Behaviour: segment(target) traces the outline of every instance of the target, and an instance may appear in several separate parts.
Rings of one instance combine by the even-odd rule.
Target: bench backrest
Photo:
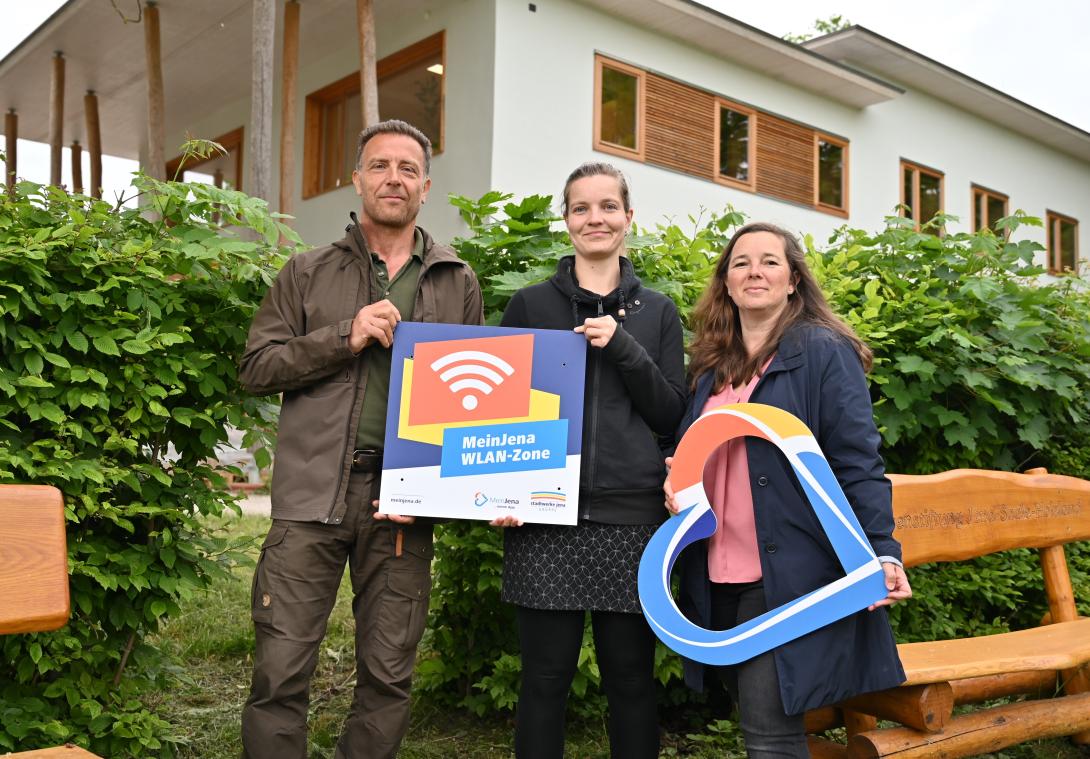
[[[1045,473],[1021,474],[993,471],[961,469],[930,475],[888,475],[893,484],[893,506],[896,527],[894,536],[902,543],[905,566],[937,561],[956,561],[1019,547],[1041,548],[1090,539],[1090,482],[1076,478]]]
[[[49,486],[23,485],[0,485],[0,634],[35,632],[57,629],[66,623],[70,612],[63,498],[59,490]]]

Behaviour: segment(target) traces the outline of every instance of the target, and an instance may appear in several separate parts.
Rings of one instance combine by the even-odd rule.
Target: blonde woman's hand
[[[599,317],[586,319],[584,324],[574,328],[574,332],[583,334],[591,345],[598,348],[604,348],[612,338],[617,328],[617,322],[610,314]]]
[[[493,519],[489,524],[494,527],[520,527],[524,524],[523,520],[517,518],[512,515],[506,515]]]

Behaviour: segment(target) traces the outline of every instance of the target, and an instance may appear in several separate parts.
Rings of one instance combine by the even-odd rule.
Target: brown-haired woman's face
[[[625,210],[619,181],[615,177],[607,175],[592,175],[575,180],[569,187],[567,212],[565,220],[577,256],[595,259],[604,259],[619,255],[624,250],[624,240],[632,215],[632,210]]]
[[[726,285],[731,299],[741,312],[756,316],[767,314],[774,315],[786,306],[789,295],[794,291],[794,281],[782,238],[773,233],[764,231],[746,233],[737,240],[727,264]]]

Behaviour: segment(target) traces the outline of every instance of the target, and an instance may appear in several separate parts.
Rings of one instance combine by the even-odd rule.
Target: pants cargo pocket
[[[430,571],[413,570],[389,571],[386,576],[386,586],[379,604],[379,610],[376,628],[376,636],[381,643],[391,648],[399,650],[414,649],[419,642],[425,628],[430,592]]]
[[[275,563],[275,548],[283,542],[288,530],[288,525],[274,522],[262,546],[261,553],[254,574],[252,586],[251,617],[255,623],[266,625],[273,625],[273,620],[275,593],[274,583],[270,579],[271,569],[270,564]]]

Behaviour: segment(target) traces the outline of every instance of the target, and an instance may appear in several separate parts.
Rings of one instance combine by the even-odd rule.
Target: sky
[[[749,0],[705,0],[703,4],[776,36],[811,31],[815,19],[839,15],[1021,100],[1090,133],[1090,98],[1084,96],[1090,71],[1090,46],[1084,39],[1090,27],[1090,0],[952,0],[773,0],[759,4]],[[63,4],[63,0],[0,0],[5,22],[0,25],[0,59]],[[49,146],[20,139],[19,144],[19,175],[40,182],[48,182]],[[103,179],[107,198],[124,189],[135,162],[104,156]],[[70,158],[65,147],[65,183],[70,183]],[[84,178],[90,176],[85,153]]]

